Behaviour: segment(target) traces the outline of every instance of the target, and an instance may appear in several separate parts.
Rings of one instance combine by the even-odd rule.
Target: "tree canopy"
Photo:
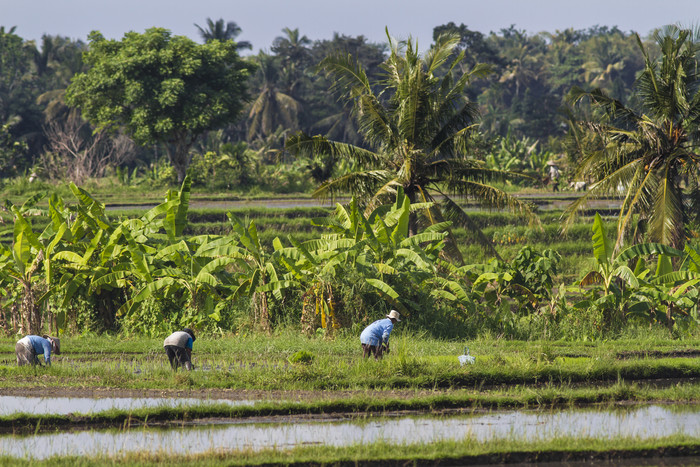
[[[528,205],[489,184],[488,180],[512,178],[511,173],[486,169],[479,161],[469,157],[469,135],[477,126],[479,113],[476,105],[466,97],[465,89],[471,78],[489,73],[488,67],[477,65],[469,72],[461,73],[458,66],[464,56],[463,52],[452,58],[459,39],[457,35],[441,35],[430,50],[421,57],[411,39],[403,44],[390,37],[391,54],[383,64],[384,76],[378,83],[372,83],[361,65],[349,55],[343,54],[327,57],[321,64],[335,80],[335,88],[347,99],[354,102],[358,127],[369,149],[317,136],[312,137],[301,133],[287,139],[286,148],[293,153],[303,155],[326,154],[355,163],[352,171],[324,182],[314,194],[322,196],[349,192],[359,196],[371,209],[387,201],[401,188],[412,202],[431,203],[413,223],[421,219],[428,224],[437,224],[446,218],[475,232],[483,245],[494,249],[451,195],[472,198],[488,207],[508,209],[535,218]],[[457,248],[450,251],[458,257]],[[415,223],[411,230],[417,231]]]
[[[690,30],[668,27],[655,33],[654,38],[661,52],[658,59],[651,56],[638,37],[638,43],[646,64],[636,82],[635,95],[639,102],[638,108],[629,107],[597,88],[589,92],[574,87],[571,98],[577,101],[588,97],[599,111],[598,118],[581,122],[581,149],[583,158],[578,170],[578,177],[589,177],[596,181],[585,196],[573,203],[569,209],[569,219],[592,198],[610,193],[624,193],[624,201],[619,214],[617,248],[621,246],[637,215],[643,222],[638,225],[640,234],[648,234],[651,241],[682,249],[685,239],[685,224],[697,211],[697,203],[700,198],[700,172],[697,151],[700,134],[700,77],[697,58],[700,46]]]
[[[168,30],[161,28],[151,28],[144,33],[128,32],[121,41],[105,39],[98,31],[89,36],[89,49],[84,58],[89,70],[74,77],[66,96],[69,103],[80,108],[84,116],[99,128],[122,126],[138,144],[165,143],[171,161],[180,181],[184,179],[190,160],[189,149],[199,136],[207,131],[222,127],[236,119],[248,98],[247,81],[253,65],[239,57],[235,43],[215,41],[199,44],[183,36],[172,36]]]

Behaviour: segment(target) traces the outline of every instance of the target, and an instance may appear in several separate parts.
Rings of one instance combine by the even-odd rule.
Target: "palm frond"
[[[649,217],[649,235],[651,240],[668,245],[678,245],[684,235],[685,227],[683,216],[682,194],[676,185],[669,181],[673,178],[664,173],[659,179],[659,186],[656,190],[656,197],[654,201],[654,205]],[[670,170],[667,166],[665,170]]]
[[[285,143],[285,147],[291,154],[299,156],[312,157],[316,155],[323,154],[330,155],[336,158],[346,159],[357,163],[364,167],[373,167],[382,166],[384,159],[381,155],[354,145],[331,141],[322,136],[309,136],[302,132],[299,132],[289,137],[288,137]]]
[[[520,199],[490,185],[469,180],[450,180],[448,184],[450,191],[460,196],[470,198],[474,200],[482,206],[489,209],[506,210],[514,214],[526,217],[531,225],[541,229],[541,222],[529,203],[521,201]]]
[[[348,99],[354,99],[362,95],[367,95],[372,94],[372,88],[365,71],[359,62],[354,60],[351,54],[339,54],[329,56],[323,59],[319,64],[319,68],[325,70],[327,74],[333,77],[332,86],[331,90]]]
[[[355,172],[323,182],[311,195],[320,199],[324,199],[328,197],[334,197],[338,194],[346,193],[350,193],[361,198],[365,198],[376,189],[377,185],[383,184],[387,180],[392,178],[392,172],[384,170],[372,170],[361,172]]]
[[[443,197],[440,203],[440,207],[445,219],[452,221],[454,225],[463,227],[473,234],[477,243],[489,250],[494,257],[501,259],[499,254],[494,247],[492,243],[483,233],[479,227],[469,215],[454,201],[448,196],[443,193]]]
[[[419,217],[419,226],[424,229],[447,223],[441,207],[432,194],[424,190],[420,190],[420,200],[424,203],[429,203],[429,207],[423,211],[423,215]],[[451,229],[447,229],[448,234],[445,240],[445,246],[443,251],[446,256],[459,264],[463,264],[463,257],[454,234]],[[482,241],[488,241],[482,233]],[[472,221],[470,226],[478,228]],[[468,223],[471,219],[466,220]]]

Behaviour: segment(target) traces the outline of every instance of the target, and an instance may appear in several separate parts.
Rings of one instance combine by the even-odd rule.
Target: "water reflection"
[[[37,415],[48,414],[56,414],[61,415],[73,413],[89,414],[112,409],[125,410],[133,410],[142,408],[165,407],[176,407],[186,405],[217,404],[240,405],[252,405],[254,401],[239,400],[237,401],[218,399],[174,398],[89,398],[67,397],[49,397],[45,398],[33,397],[0,396],[0,415],[8,415],[16,413],[25,413]]]
[[[438,418],[424,417],[407,417],[366,422],[336,422],[256,425],[250,424],[238,424],[227,426],[192,427],[168,430],[141,429],[125,432],[87,432],[0,438],[0,452],[15,457],[44,458],[61,455],[114,455],[131,451],[152,453],[165,452],[172,454],[195,454],[213,450],[224,451],[247,449],[258,450],[275,447],[280,449],[312,444],[322,444],[337,446],[383,441],[391,443],[427,443],[442,440],[470,439],[480,441],[504,439],[530,441],[550,439],[560,437],[583,437],[604,438],[619,437],[652,438],[681,434],[700,437],[700,407],[669,408],[657,406],[647,407],[613,411],[573,410],[546,413],[518,411],[469,416],[458,416]]]

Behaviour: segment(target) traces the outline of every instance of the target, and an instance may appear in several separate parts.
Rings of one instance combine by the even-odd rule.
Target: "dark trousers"
[[[176,371],[179,365],[183,366],[186,370],[191,370],[192,366],[189,354],[185,348],[171,345],[169,345],[164,347],[172,368]]]
[[[379,345],[361,344],[363,351],[363,358],[368,358],[372,354],[377,360],[383,356],[383,345]]]

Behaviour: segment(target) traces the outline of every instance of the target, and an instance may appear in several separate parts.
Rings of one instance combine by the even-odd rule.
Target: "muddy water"
[[[356,422],[215,425],[164,430],[144,429],[122,432],[84,432],[16,437],[12,436],[0,437],[0,452],[9,456],[40,459],[58,455],[115,455],[131,451],[154,453],[165,452],[172,454],[194,454],[212,451],[258,450],[275,447],[281,449],[312,444],[343,446],[381,441],[397,444],[428,443],[443,440],[518,440],[529,441],[553,439],[560,437],[586,437],[608,439],[614,437],[653,438],[678,434],[700,437],[700,407],[696,406],[670,408],[658,406],[649,406],[610,411],[574,410],[551,412],[517,411],[491,413],[482,415],[440,417],[407,417]]]
[[[216,404],[241,405],[253,405],[254,401],[239,400],[235,401],[230,400],[186,398],[90,398],[68,397],[51,397],[47,398],[33,397],[0,396],[0,415],[8,415],[16,413],[25,413],[38,415],[49,414],[56,414],[60,415],[72,413],[79,414],[89,414],[112,409],[125,410],[133,410],[142,408],[165,407],[175,407],[187,405]]]

